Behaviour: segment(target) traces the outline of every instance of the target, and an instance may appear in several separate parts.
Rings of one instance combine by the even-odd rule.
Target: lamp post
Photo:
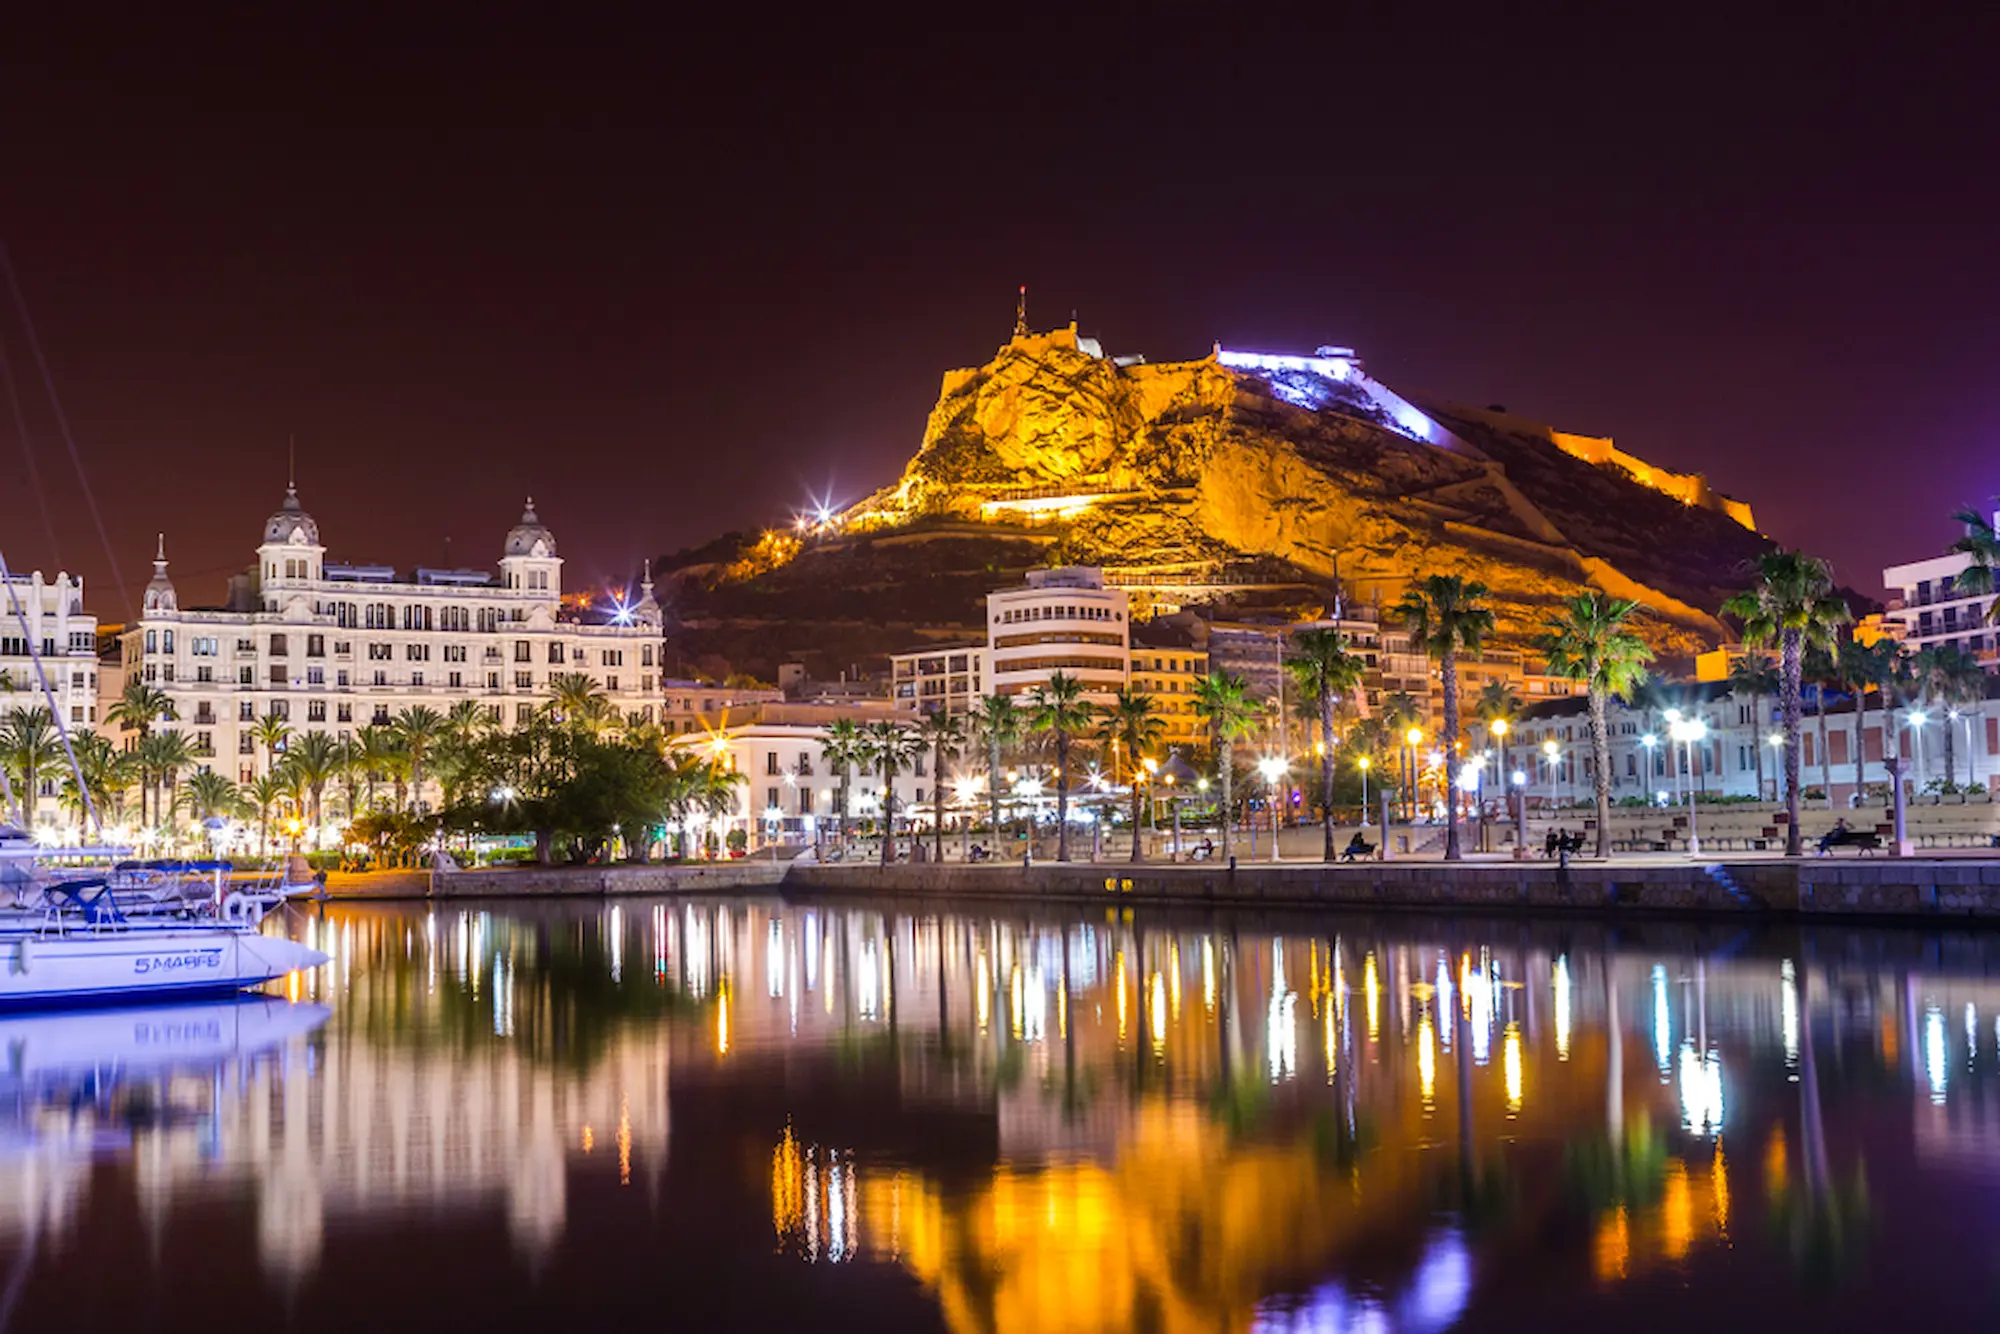
[[[1923,787],[1924,762],[1922,746],[1923,728],[1928,718],[1924,710],[1907,710],[1906,717],[1912,731],[1914,740],[1914,764],[1911,779],[1912,795],[1920,795]]]
[[[1515,860],[1526,860],[1528,855],[1526,838],[1525,803],[1525,793],[1528,777],[1525,771],[1517,769],[1510,775],[1514,791],[1516,835]]]
[[[1480,851],[1484,851],[1485,835],[1484,808],[1479,796],[1482,784],[1485,756],[1468,757],[1461,766],[1457,782],[1459,793],[1474,798],[1475,807],[1479,814],[1479,835]],[[1457,801],[1462,798],[1455,793],[1450,800]]]
[[[1357,763],[1361,773],[1362,789],[1360,828],[1369,828],[1368,813],[1368,783],[1371,760],[1369,756],[1364,755],[1358,758]]]
[[[1673,769],[1675,804],[1681,804],[1684,800],[1687,786],[1679,758],[1673,752],[1670,743],[1669,758],[1669,767]],[[1682,722],[1682,714],[1678,708],[1670,708],[1664,712],[1664,718],[1667,723],[1670,742],[1677,740]]]
[[[1271,793],[1272,809],[1272,832],[1271,861],[1280,861],[1279,839],[1278,787],[1289,767],[1282,756],[1271,755],[1259,760],[1257,768],[1267,782]]]
[[[1506,738],[1511,726],[1505,718],[1494,718],[1489,725],[1497,748],[1496,775],[1504,777],[1509,772],[1507,742]],[[1503,780],[1503,802],[1510,797]]]
[[[1411,726],[1404,735],[1407,748],[1405,755],[1405,820],[1414,820],[1416,807],[1417,765],[1417,754],[1423,738],[1423,730],[1417,726]]]
[[[1552,812],[1558,802],[1558,761],[1560,754],[1560,746],[1554,739],[1544,740],[1542,748],[1549,775],[1550,803]]]
[[[1705,721],[1698,717],[1691,719],[1674,719],[1671,724],[1670,737],[1683,745],[1683,753],[1689,769],[1692,770],[1692,746],[1704,740],[1708,732],[1708,727]],[[1688,852],[1690,856],[1699,856],[1700,852],[1695,805],[1690,792],[1688,803],[1690,831]]]
[[[1774,802],[1780,799],[1779,787],[1782,781],[1782,750],[1785,738],[1781,732],[1773,732],[1766,737],[1766,743],[1772,747],[1772,798]],[[1760,790],[1759,801],[1763,800],[1763,794]]]

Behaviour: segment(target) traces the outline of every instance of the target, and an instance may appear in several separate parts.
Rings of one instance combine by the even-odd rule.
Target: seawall
[[[1472,909],[1560,914],[1564,912],[1647,912],[1735,916],[2000,919],[2000,862],[1883,860],[1575,864],[1565,869],[1545,862],[1461,864],[1448,869],[1437,863],[1301,864],[1200,867],[1044,864],[1030,867],[904,866],[798,866],[784,881],[787,893],[1056,901],[1144,902],[1165,904],[1327,906],[1405,909]]]
[[[785,863],[749,859],[691,865],[624,865],[581,867],[520,867],[467,869],[433,878],[427,871],[390,871],[329,874],[326,897],[338,901],[360,900],[510,898],[731,893],[746,890],[774,890],[783,882],[787,868]]]

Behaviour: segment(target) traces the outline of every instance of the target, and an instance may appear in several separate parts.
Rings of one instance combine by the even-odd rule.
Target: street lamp
[[[1525,790],[1529,780],[1526,771],[1515,769],[1511,775],[1511,782],[1514,789],[1516,833],[1517,843],[1515,853],[1516,860],[1526,860],[1528,854],[1526,840],[1525,801]]]
[[[1404,736],[1407,747],[1405,754],[1405,814],[1407,820],[1413,820],[1416,808],[1417,765],[1416,758],[1423,739],[1423,730],[1415,725],[1408,728]]]
[[[1279,831],[1278,796],[1278,786],[1289,768],[1282,756],[1270,755],[1259,760],[1257,768],[1270,787],[1272,804],[1272,841],[1271,860],[1275,862],[1280,860],[1278,842]]]
[[[1495,718],[1488,724],[1495,741],[1498,753],[1496,775],[1504,775],[1509,771],[1507,741],[1510,725],[1505,718]],[[1509,796],[1503,785],[1503,801]]]
[[[1362,776],[1362,791],[1360,827],[1365,829],[1369,826],[1368,815],[1368,781],[1371,761],[1369,756],[1363,755],[1356,760]]]
[[[1670,723],[1670,737],[1683,745],[1683,754],[1688,770],[1692,774],[1692,746],[1704,740],[1708,732],[1706,721],[1698,717],[1684,720],[1677,717]],[[1695,805],[1690,792],[1688,803],[1690,830],[1688,851],[1690,856],[1698,856],[1700,852]]]
[[[1772,761],[1774,768],[1772,783],[1773,791],[1773,801],[1777,799],[1780,786],[1782,782],[1781,763],[1781,755],[1785,740],[1784,735],[1780,732],[1771,732],[1766,739],[1766,743],[1772,747]],[[1758,793],[1759,802],[1763,800],[1763,792]]]
[[[1914,737],[1914,768],[1912,776],[1912,793],[1921,793],[1924,768],[1922,745],[1922,729],[1927,721],[1927,715],[1923,710],[1908,710],[1906,716]]]
[[[1552,810],[1558,803],[1558,760],[1560,753],[1560,745],[1553,739],[1544,740],[1542,750],[1549,773],[1550,802]]]

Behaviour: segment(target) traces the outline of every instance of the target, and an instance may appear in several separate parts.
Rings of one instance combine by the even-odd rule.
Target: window
[[[219,640],[214,637],[193,637],[190,641],[191,652],[197,656],[218,656]]]
[[[795,772],[801,777],[812,777],[813,769],[810,752],[802,749],[798,754]]]
[[[351,641],[343,640],[337,640],[334,644],[334,655],[343,657],[350,656],[352,652]]]
[[[321,657],[325,655],[325,640],[323,634],[308,634],[306,638],[306,654],[310,657]]]
[[[517,725],[524,725],[531,721],[533,713],[533,705],[522,703],[516,705],[515,717]]]
[[[463,674],[458,671],[450,671],[448,674],[448,687],[455,690],[463,688]]]
[[[269,715],[282,720],[289,720],[289,704],[287,700],[279,699],[271,702],[269,706]]]
[[[340,723],[352,723],[352,704],[343,702],[337,705],[336,720]]]
[[[622,666],[622,650],[616,650],[606,649],[601,652],[601,665],[606,667],[617,666]]]
[[[565,660],[564,644],[558,642],[553,642],[548,645],[547,658],[549,664],[560,666],[564,664]]]
[[[339,688],[348,688],[350,684],[350,672],[346,669],[338,669],[336,673],[336,686]]]
[[[254,722],[256,718],[254,701],[244,700],[239,703],[239,710],[238,717],[240,722]]]
[[[423,661],[428,661],[430,657],[429,645],[412,643],[406,645],[406,660],[414,662]]]
[[[343,602],[332,604],[332,610],[336,625],[341,628],[355,628],[357,621],[357,609],[356,604]]]
[[[381,669],[377,669],[373,672],[372,685],[379,687],[387,686],[388,680],[386,671]]]
[[[371,721],[372,725],[379,726],[388,725],[391,721],[389,709],[386,704],[376,704]]]
[[[368,661],[388,661],[393,659],[393,644],[384,642],[371,642],[368,646]]]
[[[607,677],[605,681],[605,688],[609,691],[615,692],[620,690],[619,678],[615,675]]]
[[[239,737],[239,755],[255,755],[254,738],[248,733],[241,733]]]
[[[288,652],[286,635],[281,633],[275,633],[270,636],[270,654],[274,656],[285,656]]]
[[[781,772],[780,761],[777,752],[767,752],[766,758],[767,762],[765,771],[768,776],[778,776]]]
[[[326,722],[326,701],[319,699],[308,701],[307,708],[307,721],[321,723]]]
[[[238,684],[245,686],[254,685],[254,667],[247,665],[243,665],[238,668]]]
[[[175,650],[175,632],[171,629],[163,631],[162,642],[163,653],[172,654]],[[52,648],[45,647],[45,652],[52,652]]]
[[[195,669],[197,674],[195,680],[199,683],[213,683],[213,668],[206,664],[198,664]]]
[[[497,726],[502,722],[502,706],[497,704],[487,705],[487,717],[490,723]]]
[[[421,687],[425,684],[423,671],[412,671],[410,678],[410,684],[414,687]]]
[[[464,632],[470,629],[471,621],[469,608],[461,606],[450,606],[439,609],[439,628],[445,631]]]
[[[641,646],[641,666],[650,667],[654,665],[654,647],[651,643]]]
[[[530,641],[522,640],[516,640],[514,646],[514,661],[518,663],[528,663],[532,661],[532,646]]]
[[[533,672],[517,671],[514,675],[514,683],[516,688],[523,689],[531,689],[533,685]]]
[[[211,703],[203,701],[197,705],[194,721],[195,725],[214,725],[215,719]]]
[[[273,685],[282,686],[288,683],[286,667],[282,664],[273,663],[269,667],[269,683]]]
[[[448,644],[443,647],[443,660],[447,663],[464,663],[468,660],[466,646],[462,644]]]
[[[492,691],[496,691],[501,688],[500,673],[496,671],[489,671],[486,675],[486,688]]]
[[[433,627],[433,609],[427,605],[410,604],[403,607],[402,628],[406,630],[421,631],[430,631]]]
[[[498,614],[497,609],[483,607],[478,610],[477,617],[478,630],[483,633],[493,633],[497,631],[498,625]]]
[[[325,682],[325,672],[323,667],[314,666],[307,668],[307,685],[323,686]]]

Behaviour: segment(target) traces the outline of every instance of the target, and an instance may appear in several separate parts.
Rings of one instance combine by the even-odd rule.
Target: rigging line
[[[15,617],[21,627],[28,654],[50,714],[58,732],[76,784],[78,796],[98,837],[102,839],[102,823],[78,762],[70,732],[57,703],[33,632],[29,626],[17,587],[5,561],[4,554],[0,554],[0,584],[7,589]],[[32,787],[36,780],[35,774],[23,772],[24,785]]]
[[[117,562],[104,521],[56,388],[7,246],[0,240],[0,265],[45,388],[57,425],[66,445],[110,569],[117,569]],[[129,594],[121,587],[121,597],[128,621],[136,619]]]
[[[42,482],[23,405],[20,397],[11,359],[7,352],[4,337],[0,337],[0,377],[10,404],[23,454],[26,471],[40,514],[49,548],[49,560],[59,569],[62,563],[47,495]]]

